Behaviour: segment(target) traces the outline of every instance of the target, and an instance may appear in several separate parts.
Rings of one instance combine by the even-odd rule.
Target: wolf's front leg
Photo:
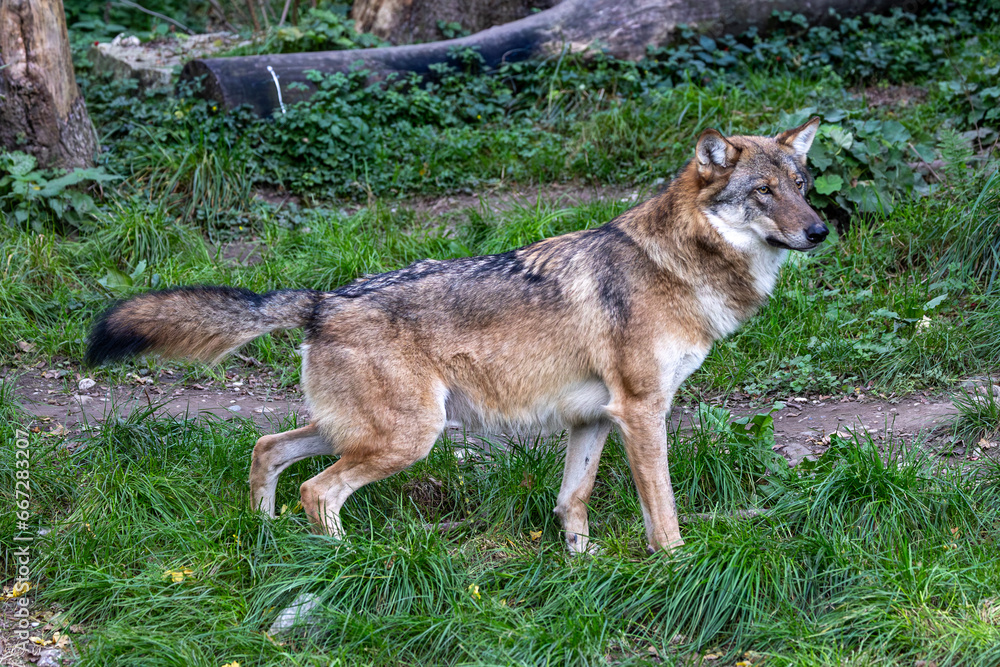
[[[678,520],[668,467],[665,413],[660,402],[649,404],[637,402],[623,406],[617,411],[616,417],[622,432],[626,450],[642,508],[647,538],[647,543],[650,554],[657,549],[670,550],[684,544],[680,534]]]
[[[566,450],[564,472],[556,506],[554,512],[561,518],[569,551],[575,554],[588,553],[589,549],[589,528],[587,503],[592,492],[602,450],[612,424],[606,420],[594,423],[570,428]]]

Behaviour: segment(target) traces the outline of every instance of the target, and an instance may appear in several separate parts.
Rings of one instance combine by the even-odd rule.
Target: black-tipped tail
[[[86,364],[96,365],[120,360],[146,353],[155,353],[168,357],[216,361],[253,339],[274,330],[296,328],[309,324],[321,293],[310,290],[281,290],[261,295],[245,289],[225,286],[194,286],[146,293],[114,305],[99,318],[91,332],[86,357]]]
[[[123,324],[113,325],[109,324],[109,319],[114,313],[120,304],[116,304],[103,313],[92,328],[85,357],[85,364],[92,367],[118,361],[143,354],[152,347],[152,343],[147,337]]]

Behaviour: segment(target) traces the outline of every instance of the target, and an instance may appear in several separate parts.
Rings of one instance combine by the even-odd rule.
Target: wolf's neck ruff
[[[659,270],[693,293],[702,307],[700,339],[708,343],[731,334],[765,302],[772,292],[787,251],[769,246],[744,230],[735,230],[691,201],[689,194],[696,181],[695,167],[690,163],[664,193],[627,212],[613,222],[636,243]]]
[[[566,466],[555,512],[561,517],[571,552],[588,550],[587,506],[604,440],[613,425],[621,431],[640,499],[650,548],[670,548],[681,543],[668,469],[664,416],[678,387],[702,363],[713,341],[732,332],[768,298],[787,249],[806,250],[821,242],[827,230],[803,198],[809,181],[805,160],[818,120],[775,137],[729,137],[709,129],[699,139],[694,158],[663,193],[602,226],[557,237],[497,255],[415,263],[398,271],[362,278],[331,292],[281,290],[261,295],[231,287],[186,287],[144,294],[114,306],[94,325],[87,360],[95,364],[145,353],[215,361],[256,337],[277,329],[305,327],[302,382],[313,420],[309,427],[260,439],[250,469],[254,505],[273,515],[277,477],[285,467],[308,456],[334,453],[340,460],[301,487],[302,504],[320,530],[340,536],[339,509],[354,490],[405,468],[426,456],[449,420],[474,428],[568,430]]]

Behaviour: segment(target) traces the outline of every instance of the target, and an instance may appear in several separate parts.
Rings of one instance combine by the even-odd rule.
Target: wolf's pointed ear
[[[696,147],[696,158],[698,170],[702,177],[710,178],[716,169],[726,169],[732,167],[736,162],[739,156],[739,150],[725,139],[723,135],[714,129],[705,129],[699,137]]]
[[[778,142],[792,149],[794,157],[801,162],[805,162],[807,155],[815,137],[820,123],[820,117],[814,117],[799,127],[783,132],[776,137]]]

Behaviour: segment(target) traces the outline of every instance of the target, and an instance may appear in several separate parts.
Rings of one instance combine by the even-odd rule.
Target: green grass
[[[0,246],[6,259],[0,273],[1,320],[11,345],[0,350],[0,363],[12,363],[16,340],[34,342],[36,351],[18,358],[80,361],[91,319],[113,300],[147,289],[180,284],[233,284],[260,291],[288,287],[332,289],[360,275],[394,269],[424,257],[444,258],[503,251],[552,235],[601,224],[628,208],[628,197],[570,206],[547,200],[497,211],[483,208],[450,213],[446,220],[429,219],[381,200],[351,216],[325,209],[298,210],[295,225],[288,226],[288,212],[263,209],[249,230],[259,247],[260,262],[240,266],[209,247],[192,228],[133,198],[112,203],[94,233],[76,239],[7,229],[0,232]],[[819,392],[830,393],[862,387],[903,393],[916,388],[949,386],[955,379],[977,373],[1000,354],[995,333],[996,298],[962,270],[935,273],[950,240],[942,237],[940,220],[950,220],[958,227],[975,220],[975,189],[968,195],[926,197],[905,203],[842,236],[833,236],[816,252],[794,255],[784,269],[771,301],[734,336],[718,344],[689,385],[751,394]],[[296,380],[293,358],[297,332],[262,338],[244,350],[293,384]]]
[[[694,433],[673,436],[675,488],[709,487],[732,508],[767,505],[772,513],[753,520],[720,519],[684,524],[686,546],[673,555],[645,556],[639,509],[618,439],[609,442],[594,500],[592,530],[602,554],[574,559],[565,554],[551,514],[562,456],[554,444],[502,442],[491,453],[455,458],[452,447],[470,443],[443,442],[417,467],[359,491],[345,506],[346,543],[311,534],[300,509],[270,521],[251,512],[245,479],[258,430],[248,422],[190,422],[140,415],[106,426],[72,453],[31,433],[34,520],[54,530],[35,545],[41,604],[62,608],[66,624],[82,625],[83,665],[215,665],[237,659],[242,665],[317,664],[605,664],[608,659],[638,664],[655,652],[671,665],[714,652],[730,665],[749,651],[768,658],[767,664],[826,664],[841,657],[857,664],[905,664],[922,659],[957,665],[996,665],[1000,636],[996,607],[1000,569],[994,556],[1000,534],[1000,467],[974,463],[945,468],[897,442],[884,453],[873,440],[836,441],[813,467],[796,469],[726,452],[727,444],[770,453],[771,425],[764,419],[751,432],[714,410]],[[270,639],[264,633],[279,610],[303,593],[318,597],[317,627]],[[310,459],[288,470],[279,489],[279,503],[292,503],[298,484],[330,462]],[[442,502],[421,506],[415,485],[431,476],[441,482]],[[468,528],[444,534],[424,529],[422,522],[466,518]],[[704,502],[682,491],[677,494],[682,513],[706,509]],[[19,417],[7,404],[4,430],[12,431]],[[10,475],[13,457],[7,451],[0,463]],[[164,573],[191,569],[179,583]]]
[[[989,382],[980,387],[973,390],[962,388],[953,399],[959,413],[953,425],[955,435],[963,441],[967,447],[975,447],[980,440],[984,439],[989,442],[1000,437],[1000,397],[993,392],[994,385]]]
[[[995,372],[1000,365],[995,159],[985,150],[997,137],[995,80],[1000,40],[988,3],[805,30],[790,16],[765,40],[706,40],[697,34],[637,65],[601,58],[512,64],[497,76],[445,71],[427,86],[369,86],[359,74],[326,81],[313,105],[264,122],[240,112],[222,114],[189,97],[138,96],[132,83],[105,85],[80,72],[104,145],[103,166],[125,178],[86,225],[39,220],[34,229],[0,222],[0,436],[6,444],[33,423],[14,406],[13,377],[31,365],[78,370],[90,323],[110,302],[148,289],[198,283],[232,284],[260,291],[284,287],[335,288],[360,275],[395,269],[416,260],[500,252],[557,234],[600,225],[633,205],[624,188],[652,194],[689,157],[701,129],[763,133],[791,127],[815,112],[824,122],[811,160],[825,187],[812,201],[846,224],[818,250],[790,258],[769,303],[735,335],[719,344],[683,389],[690,395],[743,393],[763,400],[791,395],[953,389],[958,379]],[[312,534],[297,502],[299,485],[332,462],[325,457],[289,467],[278,485],[279,519],[267,520],[250,511],[246,478],[258,428],[246,421],[183,421],[139,412],[69,441],[29,430],[33,523],[53,529],[36,543],[39,605],[60,610],[86,665],[566,664],[697,664],[698,656],[717,655],[714,664],[825,665],[1000,665],[1000,468],[994,458],[950,464],[930,457],[922,443],[835,438],[824,457],[791,470],[776,452],[769,416],[734,421],[726,411],[702,405],[689,428],[670,432],[672,478],[681,514],[717,513],[717,519],[683,524],[686,547],[671,555],[646,556],[641,513],[623,448],[615,435],[606,446],[590,507],[597,557],[568,558],[553,513],[563,458],[557,438],[441,443],[411,470],[359,490],[344,507],[345,544]],[[409,207],[409,195],[543,187],[552,182],[615,187],[616,196],[576,205],[553,199],[451,210],[436,217]],[[278,387],[297,384],[296,331],[258,339],[244,349]],[[303,593],[318,597],[317,628],[274,638],[265,634],[278,611]],[[972,441],[996,432],[996,406],[960,397],[956,435]],[[904,104],[871,108],[848,87],[908,82],[927,91]],[[123,383],[128,373],[167,369],[161,361],[147,360],[88,372],[102,383]],[[171,363],[189,381],[247,370],[233,360],[217,368]],[[252,198],[258,187],[295,189],[301,205],[272,206]],[[251,263],[226,260],[222,245],[235,240],[257,247]],[[940,182],[926,182],[905,163],[941,159]],[[16,478],[13,447],[0,452],[0,479]],[[746,508],[769,508],[768,514],[743,521],[725,515]],[[17,564],[6,545],[0,553],[5,578],[12,578]],[[439,534],[423,525],[468,520],[462,529]],[[0,534],[15,533],[14,514],[1,512]],[[11,507],[14,484],[3,484],[0,499]],[[345,198],[367,204],[347,214]]]

